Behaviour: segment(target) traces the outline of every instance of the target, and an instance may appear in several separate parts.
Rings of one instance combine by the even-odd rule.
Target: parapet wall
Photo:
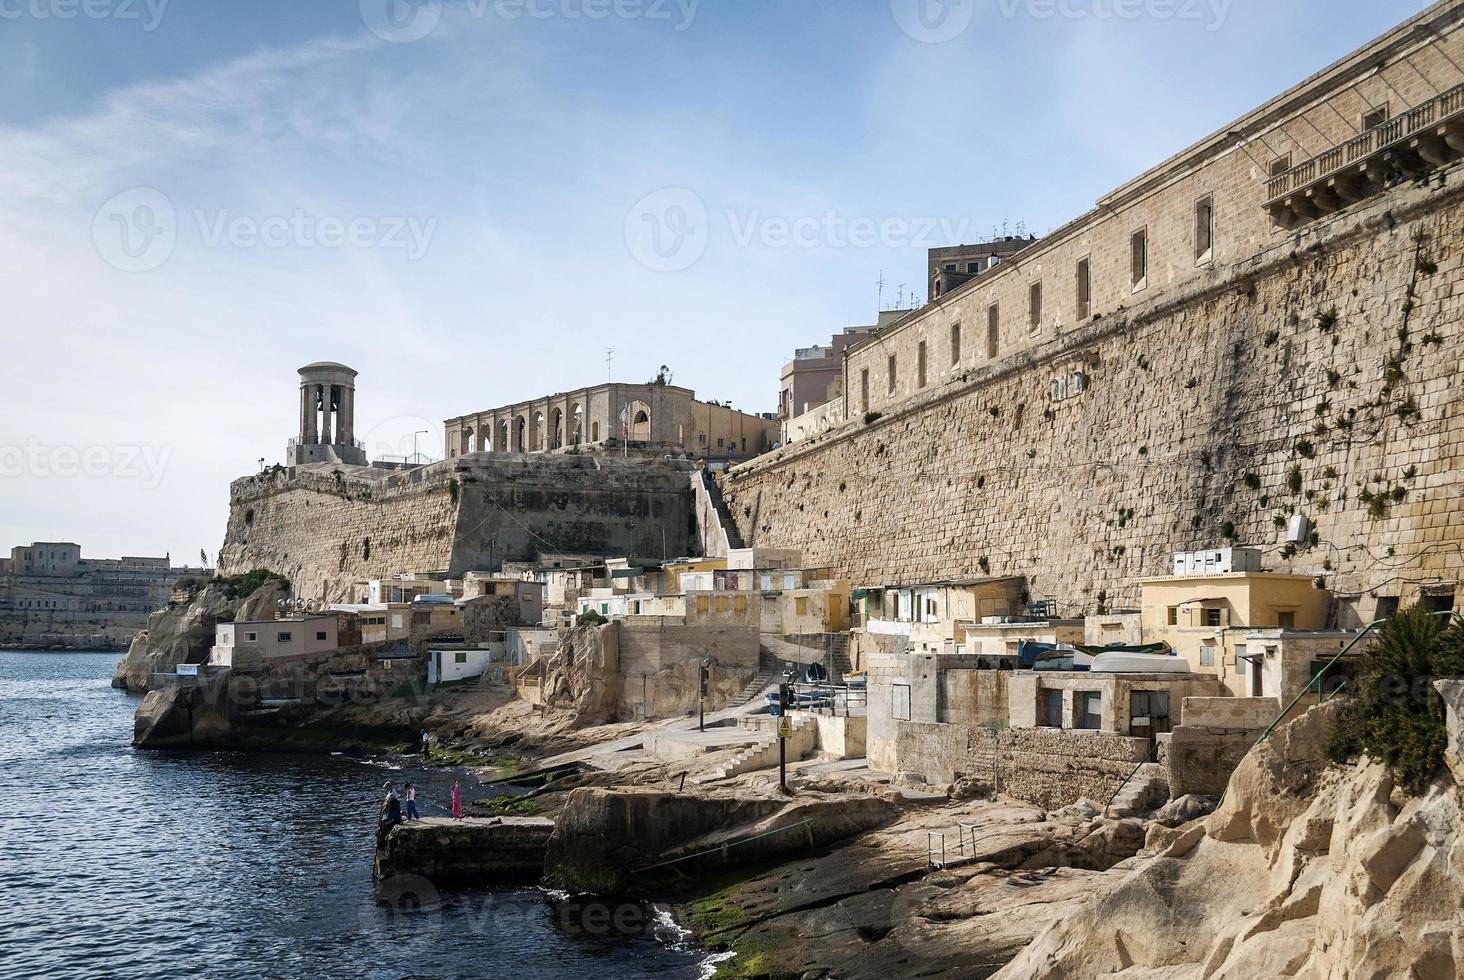
[[[976,725],[899,722],[897,741],[898,771],[919,776],[926,783],[943,784],[965,778],[991,791],[1050,809],[1072,804],[1083,798],[1103,805],[1132,774],[1149,749],[1146,740],[1095,732],[1050,729],[1002,730]]]
[[[1169,572],[1172,553],[1231,542],[1264,548],[1266,568],[1315,575],[1341,599],[1336,623],[1347,627],[1370,617],[1377,595],[1413,596],[1459,581],[1464,541],[1464,391],[1456,368],[1464,309],[1464,171],[1457,167],[1311,226],[1255,257],[1018,354],[937,385],[867,422],[862,418],[729,471],[723,491],[747,546],[798,548],[809,565],[830,565],[859,584],[907,584],[972,575],[1027,574],[1034,597],[1054,597],[1065,615],[1138,602],[1136,579]],[[1307,516],[1318,535],[1290,550],[1285,526],[1294,512]],[[1078,370],[1088,382],[1055,401],[1053,380]]]
[[[290,577],[298,596],[360,600],[360,582],[406,572],[441,573],[455,578],[469,571],[496,571],[504,561],[527,561],[559,553],[675,557],[690,551],[693,522],[688,463],[568,456],[508,456],[477,454],[386,476],[362,468],[321,466],[282,468],[235,481],[231,488],[230,518],[219,566],[223,575],[264,567]]]

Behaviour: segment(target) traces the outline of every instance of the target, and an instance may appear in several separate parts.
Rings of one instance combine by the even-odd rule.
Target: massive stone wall
[[[441,573],[455,577],[474,570],[495,571],[506,561],[531,560],[560,553],[674,557],[688,553],[693,525],[688,464],[663,461],[626,461],[565,455],[521,457],[478,454],[386,476],[357,468],[321,466],[281,469],[238,480],[231,486],[231,509],[219,570],[226,575],[264,567],[290,577],[299,596],[360,600],[361,582],[404,572]]]
[[[1378,596],[1416,597],[1422,590],[1450,591],[1460,578],[1464,540],[1464,385],[1459,363],[1464,292],[1464,171],[1457,167],[1312,226],[1280,246],[1049,342],[939,385],[874,419],[852,419],[840,428],[731,470],[724,493],[746,545],[799,548],[810,565],[831,565],[860,584],[905,584],[964,575],[1026,574],[1035,595],[1056,598],[1064,614],[1137,603],[1136,578],[1168,572],[1172,553],[1233,542],[1265,548],[1267,568],[1317,575],[1339,598],[1337,622],[1347,626],[1369,617]],[[1089,378],[1086,391],[1054,402],[1051,381],[1080,368]],[[1294,512],[1311,520],[1317,536],[1289,549],[1285,524]]]

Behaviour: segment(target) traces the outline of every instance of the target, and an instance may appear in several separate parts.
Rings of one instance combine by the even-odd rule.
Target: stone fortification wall
[[[1232,542],[1264,548],[1267,568],[1315,575],[1339,594],[1338,625],[1367,620],[1379,596],[1411,597],[1458,583],[1464,563],[1464,391],[1456,365],[1464,318],[1464,172],[1456,168],[1314,225],[1256,256],[1025,351],[931,387],[875,419],[854,418],[833,431],[732,469],[724,495],[746,545],[798,548],[809,565],[830,565],[859,584],[910,583],[989,574],[1027,574],[1035,597],[1054,597],[1065,614],[1138,603],[1136,578],[1169,572],[1172,553]],[[1052,380],[1082,369],[1086,389],[1054,401]],[[1299,512],[1317,533],[1288,548],[1286,524]]]
[[[474,570],[495,571],[506,561],[530,560],[559,553],[672,557],[688,553],[693,525],[688,463],[579,457],[477,455],[389,475],[357,468],[322,466],[282,468],[235,481],[231,488],[230,518],[219,566],[223,575],[264,567],[289,577],[299,596],[359,601],[362,582],[404,572],[440,573],[455,577]]]

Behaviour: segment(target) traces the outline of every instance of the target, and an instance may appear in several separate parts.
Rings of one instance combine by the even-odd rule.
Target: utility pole
[[[421,434],[429,434],[431,430],[419,430],[413,433],[414,442],[413,463],[416,464],[420,462],[420,456],[418,450],[418,436]]]
[[[701,661],[700,668],[699,693],[699,732],[705,732],[705,701],[708,695],[711,658],[705,658]]]
[[[614,348],[606,348],[607,379],[607,383],[610,383],[612,379],[612,365],[614,353]]]
[[[789,793],[786,776],[786,753],[787,739],[792,735],[792,727],[789,715],[792,699],[792,687],[787,683],[780,685],[779,691],[780,713],[778,728],[779,760],[779,791],[785,795]]]

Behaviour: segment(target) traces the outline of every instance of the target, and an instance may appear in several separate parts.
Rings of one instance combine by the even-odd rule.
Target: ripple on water
[[[0,962],[10,974],[168,978],[283,976],[375,977],[512,975],[525,980],[578,975],[614,980],[649,977],[677,980],[701,976],[706,957],[654,926],[633,936],[594,940],[558,930],[543,891],[451,892],[431,911],[400,909],[379,903],[369,874],[372,825],[383,769],[406,774],[421,786],[424,803],[445,800],[450,779],[414,771],[410,760],[243,754],[136,753],[129,748],[136,699],[109,687],[116,655],[58,655],[0,652]]]

